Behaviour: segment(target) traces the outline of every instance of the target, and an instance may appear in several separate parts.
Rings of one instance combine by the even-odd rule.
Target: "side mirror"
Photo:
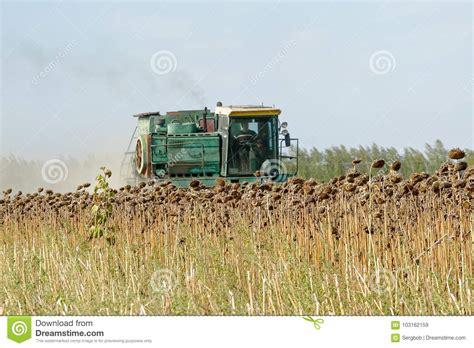
[[[287,133],[285,135],[285,146],[288,147],[291,145],[290,135],[291,134]]]

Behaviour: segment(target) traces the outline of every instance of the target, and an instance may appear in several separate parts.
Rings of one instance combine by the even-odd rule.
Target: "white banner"
[[[164,317],[96,317],[92,316],[64,317],[37,316],[31,317],[21,316],[17,317],[0,317],[0,347],[18,347],[18,343],[25,347],[63,347],[67,346],[108,347],[187,347],[195,346],[216,347],[316,347],[327,346],[350,347],[396,347],[409,345],[415,347],[461,347],[474,345],[472,329],[474,325],[474,317],[294,317]]]

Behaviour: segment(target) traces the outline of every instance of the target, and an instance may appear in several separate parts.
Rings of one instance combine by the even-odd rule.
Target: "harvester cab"
[[[274,107],[262,106],[223,106],[219,101],[213,113],[206,109],[168,112],[163,115],[158,112],[136,114],[138,124],[130,141],[122,163],[121,174],[128,183],[135,184],[139,182],[152,180],[159,181],[169,180],[178,186],[187,186],[191,180],[197,179],[207,186],[213,186],[217,177],[232,183],[259,181],[270,181],[281,182],[298,173],[298,139],[290,137],[287,128],[287,123],[279,120],[280,110]]]

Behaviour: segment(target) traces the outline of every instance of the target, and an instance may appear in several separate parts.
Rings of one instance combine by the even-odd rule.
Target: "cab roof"
[[[215,110],[215,114],[225,115],[230,117],[241,116],[276,116],[281,114],[281,110],[274,107],[269,106],[249,105],[231,105],[229,106],[217,106]]]
[[[154,112],[146,112],[133,115],[133,117],[139,117],[137,118],[152,116],[160,116],[160,112],[158,111]]]

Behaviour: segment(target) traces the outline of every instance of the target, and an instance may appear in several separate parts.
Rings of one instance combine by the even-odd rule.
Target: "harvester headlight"
[[[280,127],[284,129],[288,127],[288,123],[286,122],[282,122],[280,126]]]
[[[285,136],[290,133],[287,131],[289,130],[284,129],[281,131],[281,135]]]

